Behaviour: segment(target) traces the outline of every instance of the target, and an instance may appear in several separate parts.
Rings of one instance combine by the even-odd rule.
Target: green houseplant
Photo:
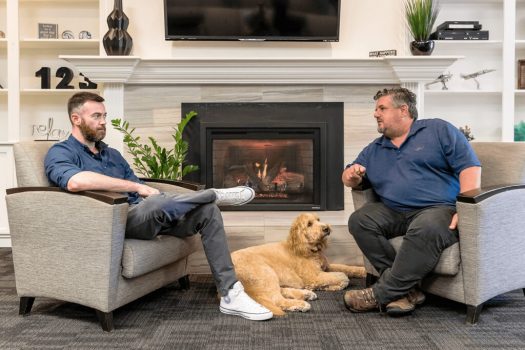
[[[174,145],[172,149],[159,146],[158,142],[152,137],[148,137],[151,146],[140,142],[140,137],[133,135],[135,128],[130,128],[129,122],[118,119],[111,120],[112,126],[124,135],[124,142],[129,152],[133,157],[133,165],[137,172],[143,176],[149,178],[181,180],[184,175],[198,170],[198,165],[183,165],[188,151],[188,143],[182,137],[183,131],[187,124],[198,113],[191,111],[174,127],[172,137],[174,141]]]
[[[414,39],[410,44],[410,48],[413,55],[430,55],[434,48],[434,41],[430,39],[431,32],[440,10],[438,0],[405,0],[405,12],[407,25],[411,34]]]

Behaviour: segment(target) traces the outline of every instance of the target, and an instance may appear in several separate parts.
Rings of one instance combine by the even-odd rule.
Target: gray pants
[[[128,213],[126,228],[126,238],[146,239],[152,239],[160,234],[171,235],[182,238],[200,233],[203,247],[217,287],[221,295],[226,295],[228,290],[237,281],[227,242],[222,217],[219,209],[215,203],[216,195],[213,190],[205,190],[193,193],[179,194],[163,193],[145,198],[142,202],[132,206]]]
[[[431,272],[439,260],[442,251],[458,241],[458,235],[457,230],[450,230],[449,227],[455,208],[448,206],[438,206],[407,212],[397,212],[387,207],[381,202],[367,204],[353,213],[349,220],[349,230],[355,239],[362,252],[379,273],[380,277],[376,284],[372,287],[377,300],[383,305],[402,297],[407,294],[409,290],[419,283],[427,274]],[[402,244],[397,254],[388,239],[404,235]]]

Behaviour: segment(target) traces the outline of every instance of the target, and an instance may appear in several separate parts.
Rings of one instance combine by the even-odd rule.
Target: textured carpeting
[[[11,252],[6,248],[0,248],[0,349],[194,349],[203,350],[238,349],[242,350],[261,349],[426,349],[525,349],[525,298],[520,290],[497,297],[487,303],[481,315],[480,322],[474,326],[464,324],[466,308],[459,304],[435,297],[429,297],[425,305],[410,316],[402,318],[393,318],[377,313],[355,314],[346,311],[342,302],[342,292],[318,292],[319,300],[312,301],[312,309],[307,313],[291,313],[286,317],[263,322],[255,322],[232,316],[224,315],[219,312],[214,285],[210,276],[193,276],[190,291],[180,291],[177,286],[166,287],[121,308],[114,313],[116,331],[105,333],[101,330],[94,311],[79,305],[41,298],[36,299],[31,315],[24,317],[18,316],[18,300],[15,289]],[[361,281],[355,281],[350,288],[360,287]]]

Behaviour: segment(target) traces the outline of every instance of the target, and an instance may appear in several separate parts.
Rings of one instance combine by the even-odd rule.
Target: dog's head
[[[330,225],[325,223],[320,222],[319,218],[316,214],[310,213],[306,213],[298,216],[292,224],[287,241],[290,248],[298,255],[307,256],[323,251],[326,247],[327,243],[327,237],[331,231]]]

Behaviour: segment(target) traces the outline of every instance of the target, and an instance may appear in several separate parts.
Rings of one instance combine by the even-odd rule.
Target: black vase
[[[435,44],[433,40],[429,40],[425,41],[412,41],[410,44],[410,48],[412,55],[418,56],[421,55],[431,55],[432,52],[434,48]]]
[[[103,38],[103,45],[107,55],[129,55],[131,51],[133,44],[132,38],[127,31],[127,28],[129,24],[129,19],[123,11],[122,8],[122,0],[114,0],[114,8],[107,18],[107,22],[109,29]]]

